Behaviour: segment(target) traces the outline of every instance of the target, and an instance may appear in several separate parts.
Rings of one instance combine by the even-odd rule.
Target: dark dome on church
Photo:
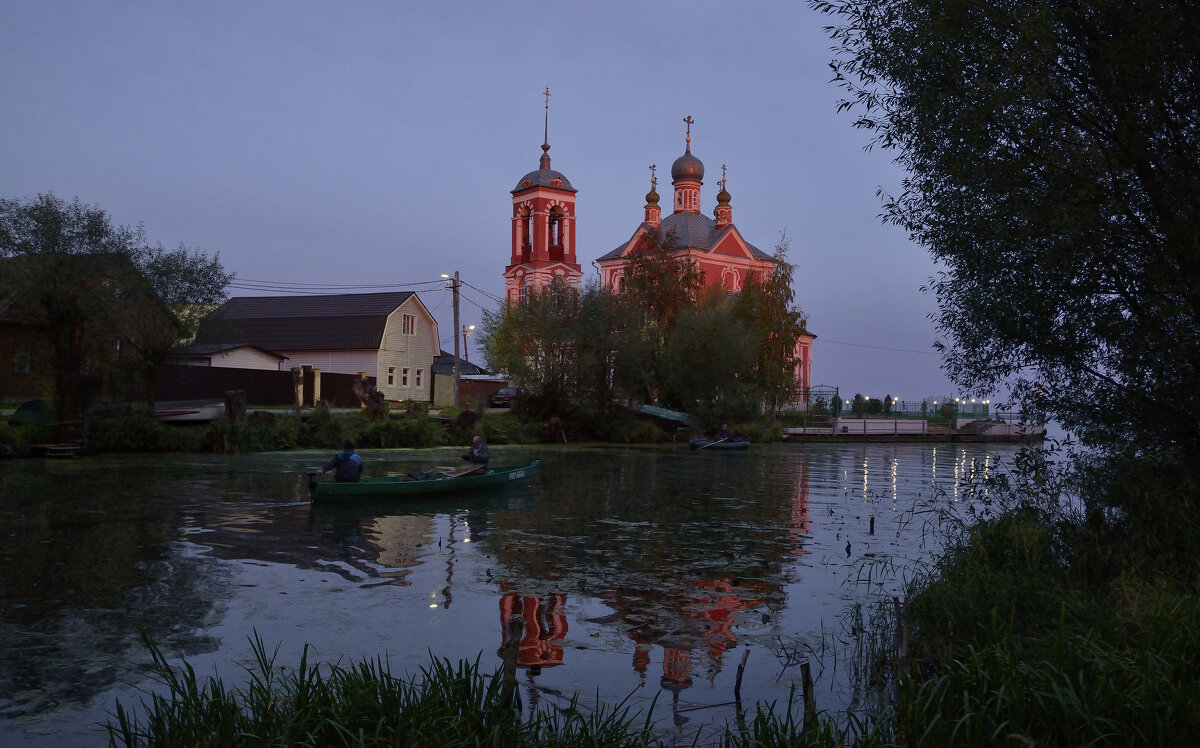
[[[530,172],[520,179],[516,187],[510,191],[514,193],[535,187],[551,187],[572,192],[577,191],[562,173],[548,168],[540,168]]]
[[[673,181],[687,180],[701,182],[704,175],[704,167],[702,162],[698,158],[691,154],[689,146],[685,154],[676,159],[672,166],[671,172]]]

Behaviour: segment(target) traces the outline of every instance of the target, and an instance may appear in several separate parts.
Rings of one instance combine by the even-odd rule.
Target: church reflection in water
[[[729,564],[728,574],[698,574],[665,565],[656,572],[653,553],[607,555],[614,577],[631,581],[595,595],[614,612],[586,622],[619,628],[633,646],[631,666],[643,683],[652,678],[678,702],[680,693],[691,686],[694,678],[714,679],[723,669],[725,653],[739,645],[738,626],[766,626],[784,603],[782,567],[790,558],[811,553],[804,546],[810,541],[809,470],[802,460],[785,489],[788,499],[773,505],[774,521],[761,523],[756,531],[770,538],[732,539],[735,545],[755,545],[768,556]],[[568,630],[566,593],[522,594],[520,582],[501,582],[497,657],[503,659],[507,627],[512,616],[521,615],[524,626],[516,663],[533,679],[543,668],[564,665],[564,645]],[[569,586],[582,586],[587,573],[576,568]],[[661,674],[654,672],[655,650],[661,650]],[[729,547],[709,548],[710,553],[727,553]],[[531,586],[544,590],[544,582],[534,581]],[[561,535],[566,550],[573,543]],[[531,569],[528,580],[540,579]],[[656,541],[643,538],[648,547]],[[698,547],[690,552],[703,553]]]
[[[520,615],[524,624],[522,637],[518,647],[517,666],[535,669],[562,665],[564,652],[563,645],[568,628],[566,616],[562,612],[565,608],[566,594],[552,594],[544,597],[523,596],[515,592],[508,592],[500,598],[500,620],[501,642],[496,654],[503,658],[505,647],[504,639],[508,624],[513,615]]]

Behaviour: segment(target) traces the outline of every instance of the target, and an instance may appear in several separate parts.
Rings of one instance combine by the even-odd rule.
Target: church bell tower
[[[548,87],[545,92],[545,130],[539,167],[523,176],[512,191],[512,244],[510,262],[504,272],[506,300],[513,303],[523,300],[531,289],[547,289],[556,278],[576,289],[581,287],[582,271],[576,259],[575,197],[576,190],[564,175],[550,168],[548,136],[548,105],[550,94]]]

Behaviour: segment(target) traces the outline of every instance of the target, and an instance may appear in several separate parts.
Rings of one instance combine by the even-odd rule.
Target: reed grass
[[[587,710],[570,707],[560,710],[540,711],[528,717],[501,698],[501,677],[480,674],[477,662],[452,662],[435,658],[413,679],[394,677],[385,659],[365,660],[349,666],[313,664],[306,646],[298,668],[281,670],[256,633],[253,643],[254,664],[247,668],[248,681],[242,686],[227,687],[219,677],[200,678],[188,662],[174,668],[154,644],[146,639],[161,689],[148,692],[140,704],[130,708],[118,702],[107,725],[109,744],[113,746],[435,746],[657,746],[648,722],[639,723],[624,705]]]

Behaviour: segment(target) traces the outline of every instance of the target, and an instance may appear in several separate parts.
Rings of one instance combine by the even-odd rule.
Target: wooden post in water
[[[735,699],[740,702],[740,688],[746,664],[749,654],[749,649],[744,649],[740,662],[737,669],[734,692],[735,694]]]
[[[873,536],[875,533],[875,518],[873,515],[870,520],[869,534]]]
[[[507,626],[503,664],[503,679],[500,703],[520,708],[520,701],[519,694],[516,689],[516,672],[520,642],[522,637],[523,627],[523,620],[520,614],[515,614],[509,620]]]
[[[810,665],[807,661],[801,664],[802,685],[804,705],[804,716],[803,731],[806,732],[816,727],[816,716],[815,697],[813,691],[813,683],[811,675]]]

